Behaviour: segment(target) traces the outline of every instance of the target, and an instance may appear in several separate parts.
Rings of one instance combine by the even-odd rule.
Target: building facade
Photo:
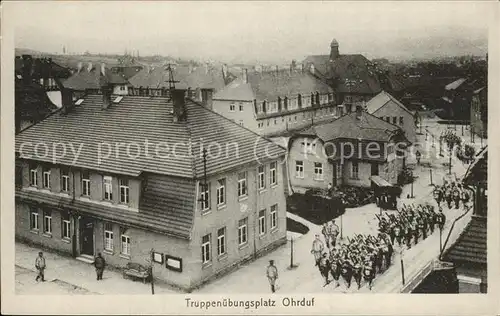
[[[313,68],[307,71],[303,69],[298,71],[291,67],[287,70],[279,69],[267,72],[257,71],[248,72],[245,68],[242,78],[232,82],[214,96],[213,107],[214,111],[261,135],[276,136],[309,126],[318,121],[329,119],[338,115],[333,89],[312,75]]]
[[[80,105],[68,104],[62,110],[19,134],[16,140],[16,238],[62,252],[91,264],[95,255],[100,252],[109,264],[116,267],[124,267],[129,261],[147,266],[152,258],[155,277],[180,288],[189,291],[286,242],[286,203],[284,191],[286,164],[281,164],[286,150],[195,103],[184,99],[185,91],[173,93],[174,101],[161,97],[124,96],[117,102],[105,99],[107,95],[87,95]],[[155,152],[156,156],[138,155],[128,156],[125,148],[102,159],[98,158],[95,145],[113,141],[126,144],[126,140],[137,144],[150,142],[150,152]],[[36,155],[33,145],[42,141],[47,144],[56,142],[81,146],[81,155],[77,157],[60,157],[54,160]],[[166,151],[158,152],[155,142],[162,142],[163,150],[167,139],[176,139],[191,144],[202,138],[206,141],[195,146],[192,151],[177,144],[177,154],[165,159]],[[227,140],[234,156],[206,154],[203,158],[196,154],[204,147],[210,149],[213,142]],[[73,125],[68,133],[51,133],[54,129]],[[244,145],[257,142],[256,152]]]
[[[487,93],[487,87],[483,87],[474,91],[471,101],[471,106],[470,127],[472,132],[483,137],[483,138],[487,138],[488,122],[488,114]]]

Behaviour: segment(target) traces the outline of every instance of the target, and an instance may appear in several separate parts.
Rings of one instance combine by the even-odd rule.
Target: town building
[[[53,62],[50,58],[34,58],[30,55],[15,56],[15,131],[16,133],[41,120],[61,106],[61,96],[60,89],[62,86],[61,81],[70,75],[69,71]]]
[[[16,239],[43,246],[91,263],[96,253],[101,253],[109,265],[122,268],[131,262],[147,266],[151,259],[155,278],[189,291],[218,276],[227,273],[241,264],[286,243],[286,202],[284,188],[286,181],[286,164],[282,164],[286,150],[197,103],[185,98],[186,90],[172,90],[169,98],[160,96],[119,96],[110,94],[110,87],[101,86],[102,95],[88,94],[79,102],[72,103],[71,90],[64,90],[64,107],[16,136]],[[52,153],[38,151],[44,148],[58,148]]]
[[[487,170],[488,166],[488,150],[486,146],[477,155],[475,160],[469,167],[463,179],[463,184],[474,191],[473,200],[473,214],[469,222],[458,239],[443,256],[442,261],[453,263],[457,276],[459,293],[487,293],[487,239],[488,186],[487,182],[488,174]]]
[[[161,95],[168,91],[170,87],[170,82],[175,81],[177,88],[187,89],[189,98],[201,103],[210,109],[212,108],[213,95],[237,77],[228,71],[224,64],[220,69],[216,69],[207,63],[201,66],[187,65],[178,65],[168,64],[161,66],[147,66],[132,77],[130,79],[130,83],[133,89],[130,94],[137,95],[143,94],[148,95]]]
[[[344,106],[344,111],[348,113],[355,111],[357,105],[362,105],[383,90],[399,98],[404,90],[403,84],[393,74],[386,70],[382,70],[377,67],[375,63],[370,62],[366,57],[360,54],[341,54],[339,48],[339,44],[337,40],[333,39],[330,45],[330,51],[329,55],[312,55],[307,57],[303,62],[307,68],[314,67],[314,75],[322,80],[333,88],[336,94],[336,103]]]
[[[398,174],[403,170],[403,158],[401,154],[409,144],[401,128],[368,113],[359,106],[356,111],[329,122],[320,123],[305,130],[296,133],[290,137],[288,149],[288,165],[290,184],[293,192],[302,192],[312,188],[327,189],[329,182],[333,186],[348,185],[353,186],[370,187],[374,176],[378,176],[393,185],[397,183]]]
[[[302,69],[297,71],[292,68],[279,70],[277,66],[274,71],[249,71],[245,69],[241,78],[235,80],[220,91],[214,95],[213,110],[218,113],[261,135],[276,136],[312,125],[316,121],[327,119],[339,114],[336,107],[334,91],[325,83],[315,77],[312,73],[314,69]]]
[[[408,141],[412,143],[412,144],[416,142],[416,127],[414,114],[407,109],[407,107],[390,94],[384,91],[382,91],[366,103],[366,111],[388,122],[398,126],[403,130]]]
[[[101,87],[105,81],[111,88],[114,95],[127,95],[130,84],[123,74],[116,69],[113,71],[103,63],[96,65],[90,62],[86,65],[80,62],[77,67],[77,71],[63,83],[65,88],[73,91],[76,99],[88,93],[93,94],[102,94]]]
[[[471,103],[471,107],[470,126],[472,133],[479,135],[484,138],[487,138],[488,122],[488,98],[487,85],[474,91],[472,96]]]

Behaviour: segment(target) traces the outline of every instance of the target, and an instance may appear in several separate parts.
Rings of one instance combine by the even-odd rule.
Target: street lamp
[[[430,185],[433,185],[432,174],[432,168],[429,168],[430,176]]]

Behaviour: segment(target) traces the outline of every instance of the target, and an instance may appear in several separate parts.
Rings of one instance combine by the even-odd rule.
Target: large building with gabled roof
[[[226,273],[242,262],[256,257],[286,242],[286,202],[284,192],[286,164],[282,164],[286,150],[197,103],[185,98],[186,90],[172,90],[169,97],[111,95],[109,87],[102,86],[102,95],[88,94],[74,103],[70,90],[64,90],[64,107],[16,136],[16,238],[65,253],[90,264],[99,251],[110,265],[121,268],[132,262],[144,265],[152,258],[155,277],[188,291],[217,276]],[[39,148],[48,149],[42,153]]]

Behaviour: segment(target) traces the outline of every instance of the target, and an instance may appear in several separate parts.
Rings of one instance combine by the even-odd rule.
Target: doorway
[[[378,176],[379,174],[379,167],[377,163],[371,163],[371,176]]]
[[[82,218],[80,222],[81,226],[81,254],[90,255],[90,256],[94,256],[94,223],[92,219],[90,218]]]

